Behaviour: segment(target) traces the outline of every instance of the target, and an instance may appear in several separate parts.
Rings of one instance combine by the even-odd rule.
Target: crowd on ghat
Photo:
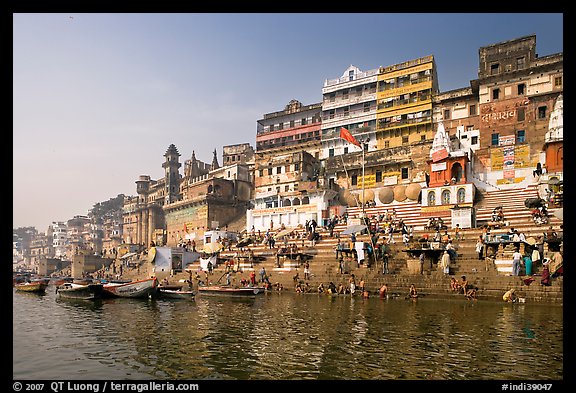
[[[436,262],[438,268],[446,277],[450,277],[450,265],[458,256],[455,244],[465,238],[459,224],[449,232],[441,217],[431,217],[424,228],[426,231],[416,239],[413,226],[405,224],[402,218],[398,218],[395,208],[379,214],[368,217],[363,221],[365,228],[358,233],[369,234],[369,241],[357,241],[357,233],[350,233],[348,238],[339,232],[333,232],[337,225],[348,221],[348,215],[336,215],[324,222],[325,229],[329,232],[328,237],[337,237],[337,244],[335,248],[339,274],[348,274],[352,265],[359,267],[363,264],[370,268],[377,260],[382,262],[381,274],[389,274],[388,262],[391,256],[390,244],[396,243],[398,237],[406,248],[424,248],[433,243],[442,251]],[[492,213],[491,222],[482,227],[482,232],[478,237],[475,248],[479,260],[495,256],[495,251],[502,242],[515,245],[512,260],[512,275],[516,276],[525,275],[524,284],[529,285],[535,281],[534,273],[537,268],[541,268],[540,279],[541,285],[550,285],[553,278],[562,273],[562,250],[550,245],[561,245],[563,240],[562,224],[558,233],[551,226],[531,243],[527,241],[526,235],[512,227],[508,228],[505,234],[492,234],[493,223],[504,223],[504,213],[502,207],[496,207]],[[315,220],[308,220],[304,226],[305,231],[288,230],[282,225],[277,231],[273,231],[273,222],[265,233],[251,229],[249,236],[252,242],[266,245],[267,249],[275,250],[277,255],[298,254],[306,245],[313,246],[322,238]],[[347,279],[339,283],[321,283],[315,288],[311,287],[309,281],[311,273],[309,262],[302,258],[299,263],[304,266],[304,278],[300,277],[298,272],[293,278],[295,292],[300,293],[314,292],[332,294],[360,294],[364,297],[370,297],[363,277],[357,278],[354,274],[350,274]],[[467,299],[476,299],[478,288],[468,282],[466,276],[462,275],[459,281],[454,276],[450,278],[450,292],[464,295]],[[284,290],[280,283],[271,283],[267,274],[262,267],[258,283],[254,277],[240,280],[239,285],[262,285],[271,290]],[[390,293],[387,285],[383,284],[378,290],[379,297],[387,297]],[[418,293],[413,285],[407,298],[418,298]],[[515,295],[513,290],[505,296],[505,301],[513,301]],[[423,273],[424,253],[420,253],[420,273]],[[548,257],[544,257],[544,241],[549,243]],[[227,283],[230,283],[230,264],[227,268]],[[280,238],[276,235],[282,231],[286,232]],[[186,244],[187,247],[194,249],[195,244]],[[229,249],[230,243],[223,246]]]

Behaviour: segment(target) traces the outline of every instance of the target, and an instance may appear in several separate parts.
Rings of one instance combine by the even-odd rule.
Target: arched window
[[[463,188],[459,188],[457,194],[457,203],[464,203],[465,201],[466,194],[466,190]]]
[[[441,196],[442,204],[450,204],[450,190],[443,190]]]
[[[428,194],[428,206],[434,206],[436,203],[436,196],[434,191],[430,191]]]
[[[208,194],[211,194],[213,191],[213,185],[209,185],[208,188]]]
[[[283,205],[284,206],[291,206],[291,202],[290,199],[286,198],[285,200],[284,198]]]
[[[309,197],[305,196],[307,197],[303,197],[302,199],[302,203],[303,205],[308,204],[309,204]]]
[[[300,205],[300,200],[299,198],[295,198],[293,201],[293,205],[295,206]]]

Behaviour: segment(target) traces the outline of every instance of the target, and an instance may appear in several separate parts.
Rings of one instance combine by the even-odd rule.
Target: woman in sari
[[[541,285],[545,286],[549,286],[551,285],[550,280],[550,275],[549,264],[547,260],[544,261],[541,275]]]
[[[527,276],[531,276],[532,274],[532,260],[530,256],[529,255],[525,255],[527,256],[524,256],[525,274]]]

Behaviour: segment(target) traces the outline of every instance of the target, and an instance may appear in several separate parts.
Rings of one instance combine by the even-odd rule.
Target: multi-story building
[[[349,78],[344,75],[336,81],[327,81],[323,90],[324,97],[323,114],[323,143],[328,149],[324,163],[324,172],[330,185],[336,183],[340,188],[340,202],[345,205],[370,202],[385,204],[406,201],[405,188],[415,183],[411,189],[418,188],[425,184],[427,167],[426,160],[434,134],[432,123],[432,96],[438,91],[434,57],[428,56],[414,60],[361,73],[351,66],[348,70]],[[340,126],[348,129],[363,148],[356,147],[340,138]],[[353,90],[358,95],[355,99],[362,103],[362,109],[356,105],[354,111],[347,107]],[[350,84],[362,85],[363,89],[352,90]],[[339,144],[341,148],[331,148],[330,143]],[[409,192],[410,196],[417,196],[418,192]]]
[[[320,157],[321,137],[321,103],[305,105],[296,100],[291,100],[286,106],[284,110],[265,114],[262,119],[257,121],[256,148],[257,153],[265,153],[273,154],[277,151],[306,151],[317,159]]]
[[[408,145],[412,143],[432,139],[434,135],[432,123],[432,97],[438,93],[438,86],[434,56],[426,56],[420,58],[385,67],[380,67],[378,71],[378,87],[377,98],[378,102],[376,131],[377,147],[379,149]]]
[[[247,229],[253,226],[257,230],[265,230],[271,228],[278,228],[282,225],[293,227],[312,219],[318,222],[326,216],[330,198],[336,196],[335,192],[327,192],[320,177],[321,121],[321,113],[322,107],[320,103],[304,106],[298,101],[292,99],[284,110],[265,114],[263,119],[257,121],[257,146],[254,165],[254,185],[253,208],[247,211]]]
[[[536,35],[531,35],[479,48],[479,68],[478,79],[470,83],[478,86],[479,95],[480,133],[480,149],[476,151],[475,172],[482,173],[486,182],[494,187],[502,188],[521,187],[533,182],[533,170],[538,162],[546,163],[545,140],[549,127],[550,117],[557,99],[563,92],[563,57],[562,53],[539,57],[536,52]]]
[[[123,234],[125,242],[146,247],[153,241],[159,245],[175,246],[191,239],[201,239],[205,231],[215,227],[227,225],[239,217],[244,217],[250,199],[251,191],[249,164],[245,163],[250,161],[253,150],[249,145],[237,145],[225,147],[225,160],[234,164],[219,167],[216,150],[210,166],[196,159],[194,151],[191,158],[184,163],[184,176],[180,175],[179,169],[182,165],[179,160],[180,154],[172,143],[164,154],[165,160],[162,165],[165,170],[165,177],[155,181],[147,175],[141,175],[136,183],[138,196],[125,198],[123,210]]]
[[[340,138],[340,129],[345,127],[360,143],[365,145],[365,151],[371,151],[376,150],[376,107],[378,68],[364,72],[351,64],[340,78],[325,80],[322,92],[323,97],[322,106],[322,144],[321,159],[361,151],[359,147],[355,146]]]
[[[61,259],[67,259],[68,243],[68,228],[65,222],[52,222],[48,229],[47,233],[52,240],[52,244],[54,252],[54,257]]]
[[[295,227],[312,219],[321,224],[323,218],[328,218],[328,208],[332,199],[337,196],[336,192],[325,187],[319,179],[320,163],[315,157],[305,151],[293,152],[288,151],[282,153],[278,152],[273,155],[268,155],[265,162],[261,161],[256,163],[254,208],[247,212],[247,228],[254,226],[255,230],[277,229],[283,225],[287,227]]]

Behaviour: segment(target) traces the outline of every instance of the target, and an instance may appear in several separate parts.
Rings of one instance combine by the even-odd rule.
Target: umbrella
[[[563,220],[563,208],[561,208],[559,209],[554,211],[553,214],[556,217],[561,220]]]
[[[548,180],[548,184],[554,185],[558,185],[559,184],[563,182],[558,178],[556,177],[553,177]]]
[[[526,238],[526,243],[527,243],[532,246],[536,244],[536,239],[533,237],[530,237]]]
[[[223,245],[221,243],[215,242],[211,242],[213,243],[206,243],[203,248],[204,252],[209,253],[215,253],[220,251],[223,249]]]
[[[342,234],[346,235],[347,234],[351,234],[355,233],[360,232],[367,228],[367,226],[365,225],[354,225],[347,227],[343,232],[342,230]]]
[[[293,231],[294,233],[294,229],[285,229],[280,231],[274,236],[276,240],[284,236],[291,234]]]
[[[247,238],[241,239],[236,245],[236,247],[244,247],[252,243],[253,241],[253,239],[249,237]]]

